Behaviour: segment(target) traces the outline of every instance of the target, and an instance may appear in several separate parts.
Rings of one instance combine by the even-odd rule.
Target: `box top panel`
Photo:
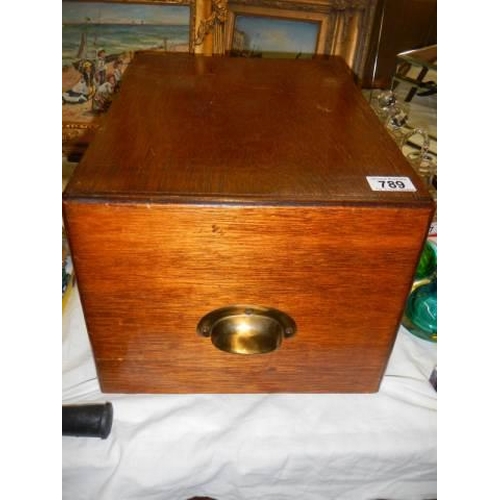
[[[136,54],[125,74],[120,90],[99,130],[66,188],[65,197],[142,201],[208,203],[390,203],[431,204],[430,196],[355,84],[347,66],[341,58],[301,60],[213,57],[153,52],[141,52]],[[381,191],[370,177],[409,178],[416,189],[408,192],[397,183]]]

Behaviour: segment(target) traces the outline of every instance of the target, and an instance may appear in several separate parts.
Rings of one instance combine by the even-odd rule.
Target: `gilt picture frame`
[[[377,0],[105,0],[62,0],[63,75],[62,131],[63,156],[81,155],[94,135],[119,88],[111,73],[123,74],[135,50],[184,51],[200,55],[235,55],[255,57],[283,57],[308,58],[317,55],[342,56],[358,79],[363,79]],[[85,79],[95,78],[96,72],[100,75],[96,81],[105,86],[97,93],[97,82],[90,99]],[[172,18],[183,34],[181,38],[171,33]],[[80,57],[90,43],[93,53],[88,57]],[[132,36],[134,31],[150,31],[144,36]],[[71,19],[70,11],[79,12],[79,17]],[[116,44],[122,35],[127,43]],[[100,64],[106,67],[106,71],[95,69]],[[122,67],[112,68],[115,63]],[[155,16],[147,15],[154,11]]]

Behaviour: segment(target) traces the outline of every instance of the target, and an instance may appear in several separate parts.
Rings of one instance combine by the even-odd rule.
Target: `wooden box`
[[[431,198],[365,100],[341,58],[309,60],[279,60],[215,57],[139,52],[128,69],[119,94],[63,194],[63,211],[85,317],[102,391],[128,393],[377,392],[399,326],[404,304],[435,207]]]

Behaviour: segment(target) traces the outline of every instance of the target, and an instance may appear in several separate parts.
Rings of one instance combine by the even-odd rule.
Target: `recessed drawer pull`
[[[279,347],[284,339],[293,336],[296,332],[296,325],[293,319],[285,313],[275,309],[251,305],[235,305],[214,310],[203,317],[198,324],[197,329],[198,334],[205,337],[210,337],[214,346],[223,351],[239,354],[261,354],[273,351]]]

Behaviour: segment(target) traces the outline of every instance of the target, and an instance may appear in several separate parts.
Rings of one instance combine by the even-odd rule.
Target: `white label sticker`
[[[370,186],[373,191],[386,191],[409,192],[415,192],[416,188],[408,177],[387,177],[371,176],[367,176],[366,178]]]

